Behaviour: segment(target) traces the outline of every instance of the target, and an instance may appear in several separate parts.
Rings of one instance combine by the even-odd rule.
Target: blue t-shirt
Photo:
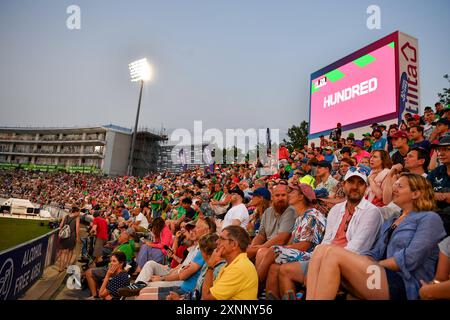
[[[122,216],[126,221],[129,220],[130,216],[130,214],[128,210],[127,209],[123,209],[122,212]]]
[[[200,267],[198,271],[190,277],[188,279],[184,280],[180,288],[184,291],[187,292],[193,291],[196,285],[199,275],[200,277],[201,270],[205,262],[200,251],[199,249],[199,251],[192,261],[194,263],[198,264]]]
[[[377,150],[385,150],[385,146],[387,142],[388,141],[384,138],[382,138],[377,141],[374,142],[372,146],[372,151]]]
[[[328,161],[328,162],[332,163],[334,159],[334,154],[329,154],[331,155],[326,155],[324,156],[324,160]]]

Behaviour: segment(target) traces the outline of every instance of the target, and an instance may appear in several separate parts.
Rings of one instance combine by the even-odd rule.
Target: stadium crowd
[[[436,103],[435,108],[427,107],[423,116],[407,114],[400,126],[374,123],[371,131],[358,138],[353,133],[343,138],[340,123],[328,137],[320,136],[320,146],[312,144],[290,151],[281,143],[277,155],[280,164],[277,171],[265,176],[256,164],[214,165],[214,170],[200,167],[179,173],[160,172],[141,178],[128,176],[110,177],[82,174],[44,173],[6,170],[0,172],[0,193],[5,197],[27,198],[35,203],[70,208],[71,213],[62,220],[60,226],[70,225],[70,237],[61,240],[61,248],[71,251],[78,240],[83,242],[83,255],[80,260],[86,262],[85,279],[92,299],[118,299],[134,296],[140,300],[216,299],[221,300],[294,299],[450,299],[450,107]],[[89,225],[90,237],[80,239],[79,222]],[[67,267],[69,259],[62,257],[60,271]]]

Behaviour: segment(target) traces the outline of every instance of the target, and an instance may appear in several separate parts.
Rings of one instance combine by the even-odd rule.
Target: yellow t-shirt
[[[209,290],[216,300],[257,300],[258,282],[258,278],[256,269],[253,263],[248,258],[247,253],[241,253],[228,265],[222,268],[212,286]]]

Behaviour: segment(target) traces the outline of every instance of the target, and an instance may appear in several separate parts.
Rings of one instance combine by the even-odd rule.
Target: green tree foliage
[[[442,93],[438,93],[439,100],[444,106],[450,104],[450,87],[448,88],[443,88],[443,92]],[[443,77],[450,83],[449,75],[447,74],[446,73]]]
[[[299,126],[294,125],[290,128],[288,130],[287,137],[288,135],[288,140],[284,139],[283,140],[286,144],[286,146],[291,153],[294,149],[299,149],[303,148],[303,146],[307,145],[308,141],[307,137],[308,135],[308,122],[304,121],[303,120]]]

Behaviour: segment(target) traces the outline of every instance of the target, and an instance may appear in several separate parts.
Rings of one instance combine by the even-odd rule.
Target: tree
[[[304,121],[302,121],[300,125],[300,126],[293,125],[292,127],[288,129],[288,131],[287,135],[289,139],[290,140],[283,139],[283,140],[286,144],[286,146],[289,150],[291,152],[295,149],[299,149],[303,148],[304,145],[307,145],[308,141],[307,137],[308,135],[308,122]]]
[[[438,93],[439,100],[444,106],[450,104],[450,88],[443,88],[443,92],[442,93]],[[442,77],[444,78],[450,83],[449,75],[447,74],[446,74]]]

